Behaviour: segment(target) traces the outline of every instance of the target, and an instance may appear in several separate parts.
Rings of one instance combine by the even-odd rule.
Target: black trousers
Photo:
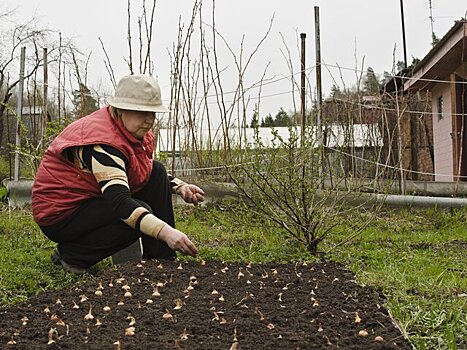
[[[166,243],[143,234],[124,223],[112,210],[108,203],[102,198],[93,198],[84,202],[75,213],[56,224],[40,228],[45,235],[54,242],[58,243],[57,247],[63,260],[70,264],[87,268],[132,244],[140,237],[142,237],[143,251],[143,259],[174,259],[176,254]],[[171,226],[175,227],[174,213],[173,212],[171,187],[166,170],[162,163],[154,161],[150,179],[144,188],[132,196],[137,201],[160,219],[164,221]]]

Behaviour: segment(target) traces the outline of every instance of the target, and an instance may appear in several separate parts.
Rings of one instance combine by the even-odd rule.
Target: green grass
[[[1,202],[6,200],[7,190],[5,187],[0,186],[0,204]]]
[[[282,233],[278,234],[275,228],[257,220],[252,214],[245,211],[232,203],[227,203],[223,206],[211,206],[208,210],[208,216],[205,209],[192,208],[188,207],[179,208],[177,226],[181,230],[190,236],[196,243],[200,250],[200,255],[205,259],[221,259],[227,261],[266,262],[285,262],[293,260],[315,260],[313,256],[309,255],[304,247],[296,244],[291,244]]]
[[[332,253],[329,258],[344,262],[354,271],[360,283],[373,286],[380,289],[386,297],[386,305],[403,330],[408,336],[416,349],[458,349],[456,343],[466,347],[467,331],[467,231],[466,211],[419,211],[387,212],[356,239]]]
[[[364,231],[351,242],[333,249],[334,245],[351,232],[346,224],[351,218],[342,218],[340,230],[319,248],[328,251],[327,258],[344,263],[354,272],[359,283],[377,288],[385,297],[385,305],[401,328],[408,336],[415,349],[466,349],[467,326],[467,210],[444,211],[430,210],[406,210],[402,211],[385,211]],[[227,203],[202,207],[177,207],[176,212],[178,228],[188,234],[196,243],[204,260],[217,259],[228,261],[262,262],[313,261],[319,259],[309,254],[304,247],[290,240],[270,223],[257,217],[240,205]],[[86,279],[66,273],[49,262],[53,245],[40,232],[27,211],[10,211],[5,208],[0,213],[0,304],[10,304],[46,290],[58,288]],[[108,268],[108,262],[103,262],[97,269]]]
[[[9,161],[6,156],[0,155],[0,185],[2,181],[2,180],[6,178],[9,178],[10,174],[10,166]]]
[[[86,279],[66,272],[51,263],[50,256],[55,244],[46,238],[34,222],[29,211],[10,210],[4,207],[0,209],[0,305],[11,304],[25,300],[29,297],[50,289],[56,289]]]

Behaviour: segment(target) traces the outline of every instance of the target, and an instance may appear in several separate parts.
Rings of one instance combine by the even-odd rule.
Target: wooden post
[[[406,41],[405,28],[404,10],[403,5],[403,0],[400,0],[401,21],[402,27],[403,48],[404,60],[404,68],[407,68],[408,65],[407,60]]]
[[[306,72],[305,74],[306,66],[305,58],[306,38],[306,33],[300,33],[301,43],[301,140],[303,143],[306,123]]]
[[[315,39],[316,61],[316,73],[317,95],[317,120],[316,124],[318,132],[319,140],[320,146],[322,142],[321,127],[321,120],[322,98],[322,93],[321,70],[321,59],[320,38],[320,34],[319,11],[319,6],[314,6],[315,14]]]
[[[325,159],[324,154],[322,128],[322,94],[321,71],[321,60],[320,37],[320,30],[319,11],[319,7],[315,5],[314,9],[315,21],[315,32],[316,70],[317,97],[316,107],[317,107],[316,129],[317,131],[317,146],[319,149],[320,165],[318,170],[320,181],[320,189],[324,188],[324,180],[323,176],[324,162]]]
[[[47,105],[48,97],[48,52],[47,48],[43,48],[43,108],[42,113],[41,132],[41,136],[45,138],[46,132],[47,121],[48,115],[48,109]]]
[[[21,143],[21,139],[20,135],[21,131],[22,101],[23,97],[24,73],[25,67],[25,59],[26,47],[22,47],[21,49],[20,64],[20,68],[18,88],[17,97],[17,115],[16,134],[15,151],[14,174],[14,181],[19,181],[19,150]]]

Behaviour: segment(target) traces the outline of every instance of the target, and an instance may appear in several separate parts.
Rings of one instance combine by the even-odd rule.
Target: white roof
[[[346,126],[334,124],[328,128],[327,143],[327,147],[373,147],[382,145],[382,138],[377,124],[355,124],[351,126]],[[196,146],[200,149],[208,149],[209,141],[211,139],[212,149],[219,149],[223,148],[224,141],[222,129],[202,129],[195,132],[196,142]],[[246,128],[242,129],[234,128],[230,128],[229,133],[230,145],[242,148],[247,144],[254,145],[255,128]],[[258,128],[258,135],[264,145],[268,147],[272,145],[275,133],[284,140],[289,140],[291,130],[287,127],[280,127],[272,128],[268,127]],[[171,152],[173,140],[173,129],[160,129],[156,131],[156,138],[157,142],[156,147],[156,152]],[[187,129],[177,129],[175,145],[175,151],[185,150],[193,147],[193,133]],[[294,130],[296,135],[300,136],[300,126]],[[310,132],[316,133],[316,129]]]
[[[38,115],[42,114],[42,107],[40,106],[23,106],[22,109],[22,115]]]

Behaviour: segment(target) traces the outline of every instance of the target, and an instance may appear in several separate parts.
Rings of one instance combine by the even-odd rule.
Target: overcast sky
[[[325,65],[322,70],[324,95],[328,95],[334,79],[340,87],[355,85],[355,69],[372,67],[377,74],[392,70],[394,60],[403,60],[400,0],[317,0],[313,1],[295,0],[217,0],[216,5],[216,28],[225,38],[235,52],[239,52],[241,39],[244,34],[244,52],[247,57],[265,33],[273,16],[274,20],[271,32],[255,56],[247,73],[246,81],[252,83],[260,79],[268,62],[267,77],[278,81],[263,88],[262,110],[274,114],[281,106],[288,110],[292,108],[290,94],[291,86],[289,80],[279,78],[289,76],[290,72],[283,54],[285,47],[282,41],[282,35],[293,54],[295,72],[300,68],[298,53],[298,35],[303,32],[307,34],[307,68],[315,65],[314,20],[314,7],[319,5],[322,60]],[[103,54],[98,38],[102,39],[111,58],[117,79],[129,71],[122,58],[128,56],[127,36],[127,0],[82,0],[78,1],[36,0],[1,0],[0,11],[17,7],[17,17],[26,20],[35,15],[44,27],[60,31],[66,36],[72,36],[81,50],[92,53],[89,68],[88,84],[95,85],[100,81],[109,85],[109,79],[103,63]],[[184,0],[157,0],[152,58],[156,65],[155,73],[159,78],[164,99],[169,96],[169,59],[167,51],[176,39],[180,15],[183,22],[188,23],[194,1]],[[431,28],[429,0],[404,0],[407,53],[409,65],[414,57],[422,59],[431,48]],[[438,38],[443,37],[457,19],[465,16],[467,9],[466,0],[432,0],[433,29]],[[233,61],[226,52],[219,65],[233,68]],[[310,83],[315,86],[315,70],[309,70]],[[134,10],[143,0],[132,0]],[[210,7],[211,0],[204,0],[204,7]],[[210,13],[206,12],[206,20],[210,22]],[[225,50],[219,42],[219,50]],[[335,66],[341,66],[340,72]],[[146,2],[150,8],[150,0]],[[223,88],[228,91],[230,86]]]

